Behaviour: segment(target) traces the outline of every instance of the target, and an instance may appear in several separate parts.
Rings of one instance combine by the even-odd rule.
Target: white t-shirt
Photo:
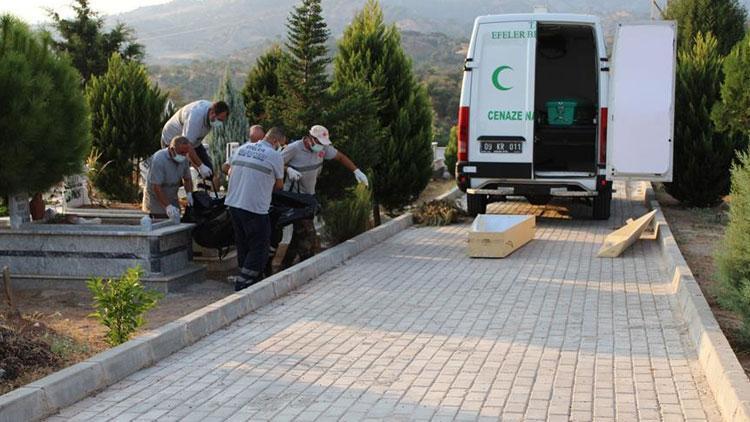
[[[167,122],[163,128],[161,140],[162,147],[167,147],[173,138],[180,135],[188,138],[191,144],[194,148],[198,147],[205,136],[210,132],[211,128],[208,118],[208,113],[212,103],[206,100],[199,100],[188,104],[179,109]]]
[[[289,144],[282,152],[284,164],[300,172],[302,176],[299,182],[299,192],[309,194],[315,194],[315,188],[317,179],[322,167],[324,160],[330,160],[336,157],[338,152],[332,145],[324,146],[323,151],[315,153],[306,148],[302,140],[298,140]]]
[[[274,185],[277,179],[283,179],[284,169],[281,153],[277,152],[270,143],[264,140],[256,143],[246,143],[237,149],[231,160],[231,174],[229,180],[228,193],[225,200],[226,205],[258,214],[268,214],[271,202]]]

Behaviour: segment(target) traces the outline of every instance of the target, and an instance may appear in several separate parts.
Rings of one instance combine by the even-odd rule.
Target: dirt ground
[[[737,344],[734,334],[735,330],[740,324],[740,318],[734,314],[719,307],[714,290],[716,282],[715,278],[714,253],[718,243],[722,240],[728,219],[728,203],[723,203],[713,208],[690,208],[682,206],[660,186],[656,186],[656,195],[681,251],[699,284],[702,291],[725,335],[728,339],[746,373],[750,378],[750,349]]]
[[[93,312],[91,297],[88,291],[44,290],[15,290],[16,303],[23,318],[19,319],[7,317],[9,308],[2,293],[0,293],[0,371],[7,367],[12,369],[4,374],[0,373],[0,395],[61,369],[86,359],[108,348],[104,335],[106,330],[94,319],[88,316]],[[167,294],[146,316],[146,324],[138,333],[159,327],[234,293],[232,285],[222,281],[229,274],[209,273],[205,282],[189,286],[185,291]],[[452,189],[455,184],[453,180],[437,180],[430,183],[418,200],[418,204],[428,201]],[[34,358],[19,361],[19,356],[29,356]]]

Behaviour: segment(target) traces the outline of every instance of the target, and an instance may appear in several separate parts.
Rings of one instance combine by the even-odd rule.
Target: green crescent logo
[[[513,70],[512,67],[508,66],[499,66],[493,73],[492,78],[492,82],[495,88],[502,91],[506,91],[512,89],[512,87],[506,87],[504,86],[500,83],[499,78],[500,74],[505,70]]]

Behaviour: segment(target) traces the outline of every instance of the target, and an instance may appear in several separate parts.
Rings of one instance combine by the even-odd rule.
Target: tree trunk
[[[373,219],[374,227],[377,227],[381,225],[380,210],[379,202],[373,201]]]

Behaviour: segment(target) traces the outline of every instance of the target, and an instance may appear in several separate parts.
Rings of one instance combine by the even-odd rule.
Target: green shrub
[[[141,267],[130,268],[117,280],[109,279],[105,281],[100,278],[91,279],[87,284],[89,289],[93,294],[94,304],[96,311],[90,315],[100,321],[108,330],[106,336],[109,344],[115,346],[125,342],[145,322],[143,317],[144,313],[153,308],[163,295],[157,292],[146,290],[140,282],[142,272]]]
[[[8,214],[8,212],[7,205],[4,198],[0,196],[0,217],[9,215]]]
[[[414,223],[430,226],[442,226],[452,224],[458,222],[460,218],[466,214],[454,201],[446,200],[434,200],[423,204],[413,213],[413,217]]]
[[[455,168],[457,161],[457,126],[453,126],[450,131],[449,141],[447,146],[445,150],[445,164],[448,171],[455,178]]]
[[[740,330],[740,339],[746,344],[750,344],[750,153],[744,152],[739,155],[739,161],[733,165],[731,173],[731,198],[729,222],[722,242],[716,257],[719,285],[718,292],[718,298],[721,305],[737,313],[742,317],[743,324]]]
[[[343,199],[330,201],[325,204],[323,214],[322,214],[324,221],[323,233],[327,240],[334,243],[340,243],[366,231],[369,226],[369,218],[372,207],[371,192],[366,186],[360,184],[352,189],[348,189]]]
[[[742,145],[741,138],[729,133],[723,133],[716,129],[711,116],[712,107],[719,101],[723,58],[719,55],[717,39],[710,33],[704,37],[701,33],[696,37],[691,49],[686,49],[679,52],[676,79],[675,108],[675,133],[674,170],[673,183],[664,184],[670,195],[687,205],[702,207],[715,205],[729,192],[730,180],[729,170],[736,153],[736,149]]]

